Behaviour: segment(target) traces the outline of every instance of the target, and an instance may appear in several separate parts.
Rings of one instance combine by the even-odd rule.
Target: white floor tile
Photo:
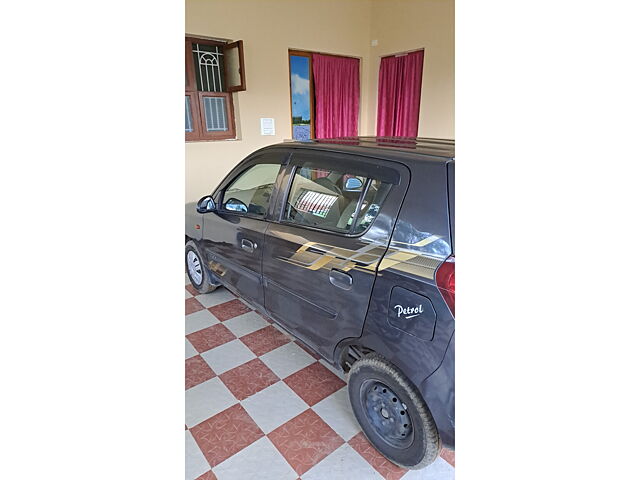
[[[337,449],[301,476],[301,480],[324,480],[328,479],[335,480],[382,480],[383,478],[371,465],[348,444],[344,444]]]
[[[198,424],[216,414],[237,403],[237,400],[218,377],[216,377],[191,388],[185,391],[185,414],[187,427],[190,428]]]
[[[293,342],[291,342],[260,356],[261,360],[280,378],[283,379],[297,371],[315,362],[314,358]]]
[[[206,310],[201,310],[194,313],[185,316],[185,335],[198,331],[220,322],[210,311]]]
[[[261,316],[253,311],[232,318],[224,322],[225,326],[234,333],[237,337],[241,337],[265,327],[270,324]]]
[[[349,400],[347,387],[344,387],[321,401],[311,408],[346,441],[350,440],[353,436],[357,434],[361,429],[352,412]]]
[[[251,360],[257,356],[243,343],[240,340],[236,339],[205,352],[201,354],[202,358],[206,361],[216,374],[219,375]]]
[[[203,474],[211,468],[194,439],[192,435],[189,431],[185,431],[185,480],[193,480]]]
[[[196,298],[201,304],[207,308],[229,301],[237,298],[231,293],[223,287],[219,287],[214,291],[210,293],[198,295]]]
[[[185,338],[185,359],[191,358],[192,357],[198,354],[197,350],[193,347],[191,343]]]
[[[258,440],[223,462],[214,467],[213,471],[219,480],[234,480],[238,479],[247,480],[264,480],[268,479],[287,480],[293,480],[297,478],[297,474],[275,447],[267,437],[263,437]]]
[[[304,411],[308,408],[307,404],[290,389],[284,382],[280,381],[242,401],[241,404],[253,419],[258,426],[267,434]]]
[[[424,469],[416,470],[409,470],[402,478],[402,480],[455,480],[455,468],[450,465],[450,464],[440,457],[433,463]]]
[[[185,289],[185,299],[191,298],[193,296],[189,291]]]
[[[185,273],[185,285],[187,285],[191,284],[190,280],[186,272]]]

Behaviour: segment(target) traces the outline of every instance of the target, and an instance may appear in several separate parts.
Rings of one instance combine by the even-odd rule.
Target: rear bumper
[[[455,450],[455,333],[451,338],[441,365],[435,372],[422,382],[420,386],[420,390],[435,420],[443,445],[447,448]]]

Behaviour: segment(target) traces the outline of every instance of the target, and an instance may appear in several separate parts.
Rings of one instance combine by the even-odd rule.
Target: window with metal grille
[[[186,50],[185,101],[185,136],[187,141],[231,139],[236,137],[232,92],[246,90],[242,40],[230,43],[187,37],[185,43]]]

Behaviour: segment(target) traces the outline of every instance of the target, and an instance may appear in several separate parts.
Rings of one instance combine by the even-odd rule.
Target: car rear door
[[[216,211],[204,215],[203,245],[207,263],[212,272],[228,287],[246,299],[263,307],[264,295],[262,283],[262,260],[264,248],[264,233],[267,227],[267,219],[278,176],[283,174],[283,164],[288,156],[286,151],[272,151],[256,155],[234,170],[213,195],[216,201]]]
[[[399,163],[340,153],[299,149],[292,155],[274,211],[274,221],[266,228],[263,267],[265,291],[265,306],[269,313],[293,333],[315,348],[330,360],[337,343],[344,338],[360,336],[365,318],[377,266],[387,248],[396,218],[409,182],[409,170]]]

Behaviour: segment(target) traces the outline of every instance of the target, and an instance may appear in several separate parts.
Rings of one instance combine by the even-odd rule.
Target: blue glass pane
[[[310,140],[310,125],[297,125],[293,124],[293,139],[300,141]]]
[[[191,113],[190,98],[189,96],[185,96],[185,131],[188,132],[193,132],[192,115]]]
[[[311,107],[310,84],[310,61],[309,57],[290,55],[290,66],[291,76],[290,80],[291,90],[292,119],[293,129],[293,138],[297,140],[307,140],[310,138],[311,126]]]

